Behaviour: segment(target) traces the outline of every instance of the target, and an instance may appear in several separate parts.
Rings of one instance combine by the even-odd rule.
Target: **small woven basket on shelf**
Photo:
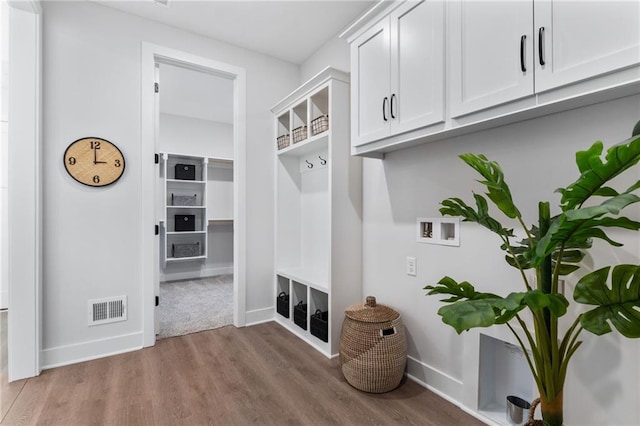
[[[318,117],[311,121],[311,131],[312,135],[316,135],[325,131],[328,130],[329,126],[328,115],[325,114]]]
[[[543,426],[543,421],[541,420],[534,419],[534,416],[536,408],[539,404],[541,399],[537,398],[533,400],[529,409],[529,414],[528,421],[526,422],[524,426]]]
[[[292,130],[293,138],[293,142],[294,144],[299,142],[307,138],[307,126],[301,126],[296,128]]]
[[[277,144],[278,150],[284,149],[285,148],[289,146],[290,142],[290,135],[288,134],[284,134],[282,135],[277,137]]]
[[[405,330],[399,313],[387,306],[377,304],[375,297],[368,296],[365,304],[352,305],[346,309],[342,330],[340,345],[340,361],[343,374],[348,383],[357,389],[373,393],[381,393],[390,391],[398,387],[403,377],[407,358],[407,344]]]

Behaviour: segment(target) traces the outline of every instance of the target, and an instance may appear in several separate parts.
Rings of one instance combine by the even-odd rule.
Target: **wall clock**
[[[69,175],[79,182],[86,185],[94,187],[100,187],[109,185],[115,183],[123,174],[125,167],[125,160],[121,151],[112,143],[104,139],[93,137],[86,137],[72,142],[67,148],[64,155],[64,165]]]

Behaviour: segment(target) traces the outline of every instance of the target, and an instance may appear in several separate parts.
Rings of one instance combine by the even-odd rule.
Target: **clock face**
[[[64,154],[64,166],[68,173],[77,181],[88,186],[99,187],[109,185],[117,181],[122,175],[124,171],[125,165],[124,157],[120,150],[112,143],[104,139],[92,137],[88,137],[77,140],[69,145]]]

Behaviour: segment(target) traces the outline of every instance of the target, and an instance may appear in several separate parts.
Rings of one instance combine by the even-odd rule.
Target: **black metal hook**
[[[327,162],[328,161],[324,159],[320,156],[317,157],[321,160],[321,165],[325,165]]]
[[[310,169],[313,168],[313,163],[312,163],[307,160],[304,161],[307,163],[307,167]]]

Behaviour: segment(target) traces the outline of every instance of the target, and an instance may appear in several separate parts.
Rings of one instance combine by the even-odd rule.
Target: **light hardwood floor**
[[[352,388],[342,376],[338,360],[329,360],[277,324],[270,323],[238,329],[232,326],[158,341],[154,347],[120,355],[44,371],[41,376],[23,381],[15,394],[8,393],[5,400],[6,374],[2,384],[2,424],[15,425],[264,425],[482,425],[479,421],[431,392],[410,381],[405,381],[397,390],[383,394],[368,394]]]

